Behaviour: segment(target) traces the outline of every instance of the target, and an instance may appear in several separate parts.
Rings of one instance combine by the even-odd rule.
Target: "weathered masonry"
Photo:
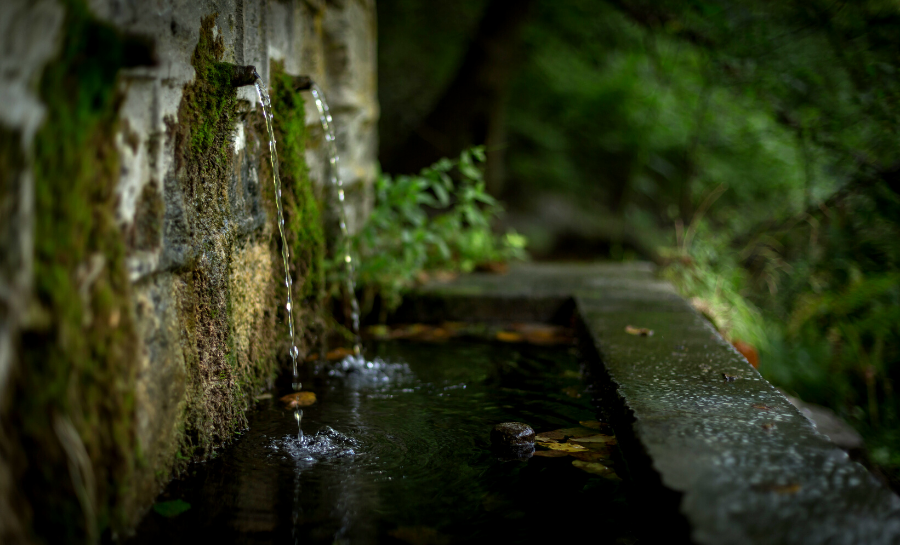
[[[274,106],[295,290],[301,333],[309,340],[321,326],[315,309],[322,289],[322,261],[326,248],[324,172],[327,164],[314,106],[307,109],[292,76],[309,75],[325,90],[335,115],[352,228],[366,214],[375,172],[377,106],[374,0],[194,1],[132,2],[69,0],[12,0],[0,2],[0,322],[0,543],[90,541],[130,529],[169,478],[189,461],[209,458],[245,426],[244,412],[256,393],[271,381],[286,354],[286,333],[283,327],[284,275],[280,258],[266,132],[253,87],[234,87],[235,67],[253,65],[270,88]]]

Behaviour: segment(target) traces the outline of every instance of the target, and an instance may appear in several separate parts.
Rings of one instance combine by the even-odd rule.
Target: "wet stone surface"
[[[827,439],[666,283],[655,278],[648,264],[557,265],[532,264],[515,267],[505,276],[479,274],[463,277],[451,283],[426,286],[421,296],[453,313],[454,299],[466,301],[464,319],[494,319],[497,301],[556,301],[557,308],[541,308],[542,315],[564,320],[567,300],[583,326],[588,351],[594,351],[593,372],[627,464],[629,478],[638,485],[643,506],[654,518],[650,537],[665,537],[667,542],[689,541],[706,544],[733,543],[859,544],[900,543],[900,500]],[[652,337],[627,334],[626,326],[653,329]]]
[[[491,432],[491,438],[492,444],[496,447],[516,447],[526,445],[533,445],[535,434],[534,430],[526,424],[519,422],[507,422],[496,425]]]

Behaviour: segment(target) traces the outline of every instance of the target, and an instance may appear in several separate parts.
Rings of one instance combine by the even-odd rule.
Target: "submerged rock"
[[[496,425],[491,432],[491,439],[492,445],[496,448],[505,448],[533,446],[535,435],[534,430],[526,424],[519,422],[506,422]]]

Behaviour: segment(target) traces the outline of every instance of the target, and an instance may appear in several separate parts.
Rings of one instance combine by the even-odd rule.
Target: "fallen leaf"
[[[771,423],[763,423],[761,427],[766,431],[770,431],[776,427],[776,425],[775,424],[770,422]]]
[[[568,456],[569,454],[568,452],[560,450],[536,450],[533,454],[533,456],[546,457],[551,458]]]
[[[584,437],[596,434],[596,430],[583,427],[576,427],[572,428],[568,428],[539,433],[535,438],[538,441],[564,441],[568,438],[573,438]]]
[[[154,511],[164,517],[171,518],[176,516],[190,509],[192,505],[180,499],[168,501],[155,503],[153,506]]]
[[[536,441],[536,444],[540,446],[551,450],[567,452],[575,452],[584,451],[588,449],[584,446],[572,443],[564,443],[548,442]]]
[[[330,351],[326,353],[326,359],[333,361],[338,360],[342,360],[347,357],[355,355],[354,349],[350,348],[340,347]]]
[[[588,462],[580,460],[573,460],[572,465],[586,472],[598,475],[605,475],[613,472],[612,468],[597,462]]]
[[[626,333],[633,335],[642,336],[651,336],[655,333],[653,330],[646,328],[640,328],[629,325],[625,329]]]
[[[752,408],[760,410],[771,410],[775,408],[764,403],[753,403],[751,406]]]
[[[577,399],[580,398],[582,394],[580,392],[578,388],[574,387],[568,387],[562,390],[567,396]]]
[[[280,400],[286,403],[289,408],[303,407],[313,405],[316,401],[316,395],[312,392],[304,391],[302,392],[298,392],[281,397]]]
[[[603,449],[601,450],[593,450],[569,453],[572,457],[585,462],[598,462],[607,465],[612,465],[612,461],[610,458],[610,453],[608,449]]]
[[[496,339],[502,342],[506,342],[515,343],[523,341],[523,336],[519,333],[504,331],[498,331],[496,334]]]
[[[580,421],[579,423],[582,427],[597,430],[605,430],[610,428],[609,424],[604,422],[596,421]]]
[[[754,346],[744,341],[738,340],[733,340],[732,344],[737,351],[743,355],[754,368],[758,368],[759,362],[759,356],[757,351]]]
[[[612,445],[616,444],[616,438],[613,436],[602,434],[598,434],[590,436],[577,438],[570,438],[569,441],[581,444],[584,443],[595,443],[608,444]]]

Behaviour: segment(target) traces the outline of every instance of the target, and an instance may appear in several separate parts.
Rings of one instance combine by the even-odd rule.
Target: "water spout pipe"
[[[256,68],[252,65],[237,65],[229,63],[222,63],[223,65],[227,65],[231,70],[231,85],[235,88],[246,86],[254,84],[257,78]]]
[[[312,80],[309,76],[303,75],[293,76],[294,91],[303,91],[311,89],[312,85]]]

